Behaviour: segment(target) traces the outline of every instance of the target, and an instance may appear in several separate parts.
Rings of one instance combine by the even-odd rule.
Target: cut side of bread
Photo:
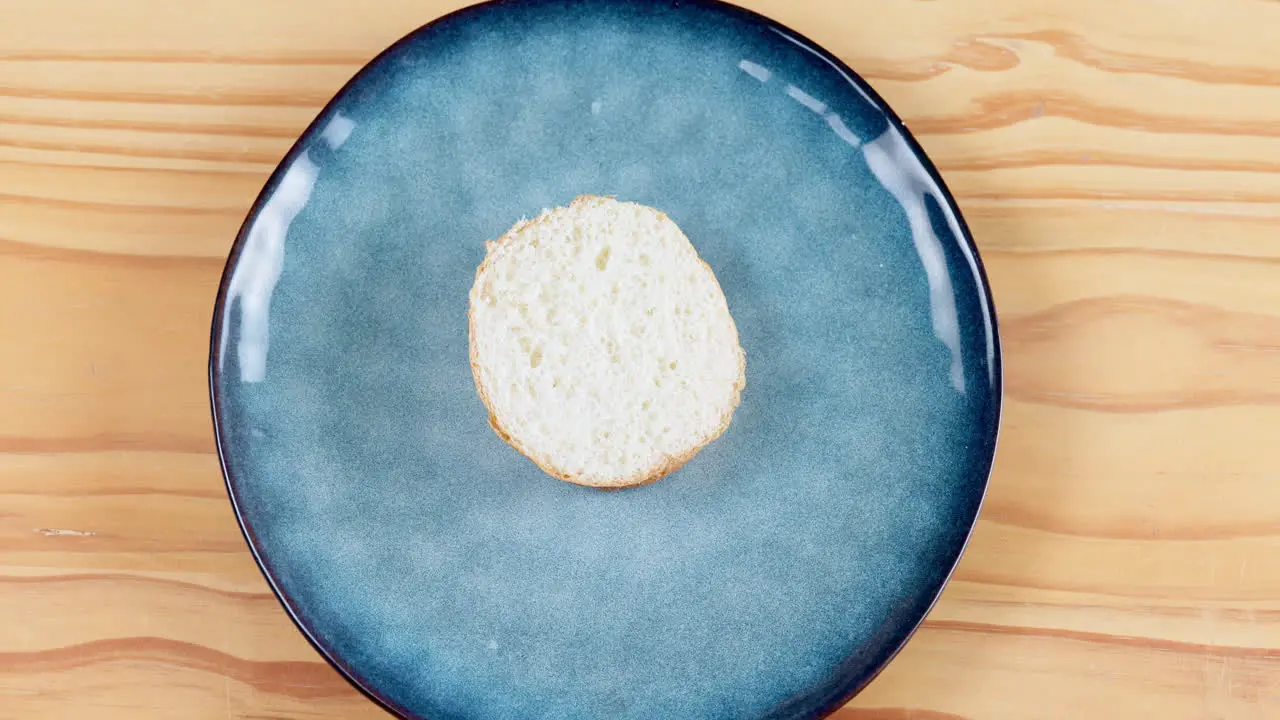
[[[655,208],[608,198],[583,195],[567,207],[548,210],[532,221],[520,221],[499,240],[490,242],[470,293],[469,332],[471,365],[477,389],[497,434],[553,477],[599,488],[618,488],[652,482],[674,471],[727,429],[745,386],[745,356],[725,297],[712,271],[674,222]]]

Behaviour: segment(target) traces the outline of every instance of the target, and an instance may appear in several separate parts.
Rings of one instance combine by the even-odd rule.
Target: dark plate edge
[[[313,635],[290,598],[276,583],[270,564],[260,550],[257,537],[241,512],[223,438],[223,419],[218,406],[220,391],[221,338],[229,284],[249,231],[260,210],[273,193],[288,166],[334,108],[336,102],[377,63],[441,22],[463,19],[468,15],[502,5],[541,0],[488,0],[443,14],[411,31],[370,59],[331,97],[285,153],[251,205],[237,233],[220,278],[212,316],[208,370],[211,414],[217,455],[234,515],[253,557],[270,588],[290,618],[312,647],[354,688],[387,711],[404,720],[430,720],[414,714],[378,691]],[[899,116],[863,78],[841,60],[804,35],[761,14],[721,0],[673,0],[675,5],[703,5],[763,25],[800,44],[836,68],[884,114],[891,126],[898,130],[940,191],[961,230],[961,238],[973,259],[991,327],[994,416],[994,436],[980,498],[955,559],[923,614],[874,671],[845,686],[836,697],[818,710],[814,718],[825,718],[837,711],[874,680],[908,643],[932,611],[955,572],[968,545],[986,499],[1000,436],[1004,389],[1002,349],[996,310],[986,269],[971,232],[955,198],[937,168]]]

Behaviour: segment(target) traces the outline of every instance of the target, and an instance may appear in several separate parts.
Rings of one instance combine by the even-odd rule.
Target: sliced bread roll
[[[653,207],[584,195],[567,207],[548,210],[532,221],[520,221],[498,241],[490,242],[470,293],[470,358],[477,389],[490,414],[490,423],[500,436],[553,477],[587,486],[617,488],[655,481],[678,468],[727,429],[745,384],[745,357],[725,297],[713,273],[675,223]]]

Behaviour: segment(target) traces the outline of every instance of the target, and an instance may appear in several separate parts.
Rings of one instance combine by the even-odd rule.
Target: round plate
[[[504,2],[472,7],[433,22],[384,51],[344,88],[293,147],[255,204],[232,250],[215,311],[210,379],[218,446],[232,499],[251,548],[285,606],[312,642],[361,689],[403,716],[418,718],[809,718],[830,713],[868,682],[906,640],[936,599],[975,522],[993,456],[1000,406],[999,348],[988,290],[973,243],[936,171],[885,104],[841,62],[794,32],[748,12],[718,3],[599,0],[592,2]],[[658,207],[675,219],[719,277],[747,354],[747,390],[729,429],[682,469],[654,485],[604,493],[551,479],[493,433],[468,363],[467,294],[488,238],[581,194],[609,195]]]

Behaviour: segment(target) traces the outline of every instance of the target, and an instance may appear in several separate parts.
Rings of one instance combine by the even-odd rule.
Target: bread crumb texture
[[[615,488],[652,482],[672,472],[727,429],[745,384],[745,356],[725,297],[714,274],[676,224],[655,208],[605,197],[581,196],[568,206],[546,211],[532,221],[520,221],[498,241],[490,242],[470,293],[469,334],[471,365],[478,392],[489,411],[491,424],[501,437],[554,477],[583,485]]]

